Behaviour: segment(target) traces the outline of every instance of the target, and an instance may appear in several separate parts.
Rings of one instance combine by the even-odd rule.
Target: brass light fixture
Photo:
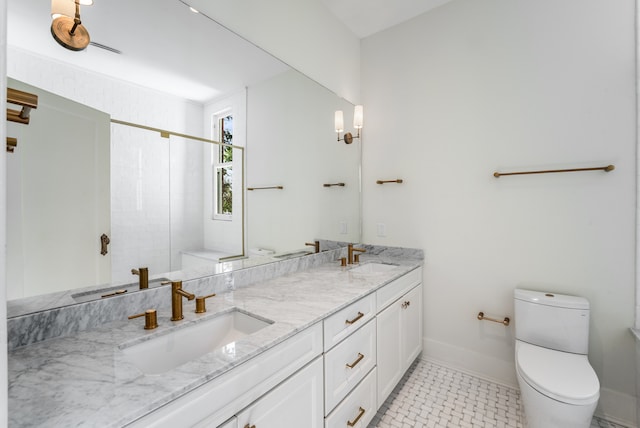
[[[53,37],[59,44],[67,49],[74,51],[80,51],[85,49],[90,43],[90,37],[86,28],[82,25],[80,17],[80,5],[89,5],[93,4],[93,0],[52,0],[51,7],[51,15],[53,19],[51,26],[51,32]]]
[[[343,112],[340,110],[335,112],[335,130],[338,135],[337,141],[343,141],[347,144],[351,144],[354,138],[360,138],[360,130],[363,126],[363,105],[356,105],[354,108],[354,114],[353,125],[357,130],[357,135],[353,136],[350,132],[345,133],[343,138],[340,138],[340,133],[344,131],[344,121]]]

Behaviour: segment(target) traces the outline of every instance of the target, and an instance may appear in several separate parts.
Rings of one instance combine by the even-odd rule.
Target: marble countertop
[[[170,309],[158,309],[158,329],[148,331],[143,329],[144,318],[111,322],[70,336],[53,339],[18,348],[9,353],[9,427],[36,426],[58,427],[79,426],[121,427],[147,414],[254,357],[422,264],[422,260],[406,260],[375,256],[362,256],[362,264],[372,261],[398,264],[397,268],[383,273],[369,274],[354,273],[334,263],[290,274],[222,294],[207,300],[207,314],[194,314],[194,301],[184,301],[184,321],[170,322]],[[160,375],[145,375],[123,358],[122,348],[173,329],[184,328],[190,324],[205,321],[233,308],[273,321],[269,326],[235,342],[235,348],[217,350]]]

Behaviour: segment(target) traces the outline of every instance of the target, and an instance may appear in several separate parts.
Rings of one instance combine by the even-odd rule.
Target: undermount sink
[[[364,264],[360,265],[349,270],[349,272],[355,273],[366,274],[374,274],[383,273],[394,269],[398,267],[398,265],[392,264],[371,262]]]
[[[273,323],[256,317],[238,310],[233,310],[203,321],[194,323],[172,330],[162,335],[130,346],[122,345],[120,348],[124,356],[124,360],[132,364],[144,373],[150,375],[161,374],[213,351],[227,346],[240,339],[258,331]]]

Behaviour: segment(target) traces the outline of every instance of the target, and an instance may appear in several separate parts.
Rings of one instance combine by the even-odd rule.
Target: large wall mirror
[[[71,289],[110,289],[138,281],[130,270],[148,266],[151,280],[169,277],[186,279],[277,260],[283,256],[300,254],[306,243],[317,239],[347,242],[360,241],[360,140],[348,145],[337,141],[333,128],[333,111],[344,110],[347,124],[353,107],[345,100],[177,0],[96,0],[92,6],[81,6],[82,20],[93,42],[85,51],[74,52],[59,46],[51,35],[50,3],[37,0],[8,0],[7,86],[39,94],[39,108],[31,112],[30,125],[9,124],[8,136],[19,139],[14,153],[7,153],[8,193],[8,292],[10,316],[19,315],[24,300],[39,297],[38,307],[80,303],[86,299],[52,301]],[[108,254],[100,254],[102,233],[109,237]]]

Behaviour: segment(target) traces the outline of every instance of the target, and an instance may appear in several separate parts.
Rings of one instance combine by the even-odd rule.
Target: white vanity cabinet
[[[381,406],[400,380],[411,364],[420,353],[422,349],[422,298],[421,269],[416,269],[381,289],[377,293],[380,311],[377,316],[377,407]]]
[[[237,419],[238,428],[297,428],[301,427],[310,428],[321,428],[324,422],[323,407],[323,371],[322,358],[321,356],[238,414]]]

